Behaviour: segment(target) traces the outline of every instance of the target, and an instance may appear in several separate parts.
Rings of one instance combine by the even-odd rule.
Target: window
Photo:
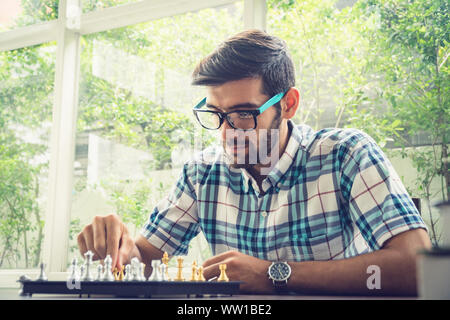
[[[112,7],[119,6],[129,3],[140,1],[140,0],[106,0],[101,1],[95,0],[83,0],[82,5],[82,11],[85,12],[85,13]]]
[[[42,22],[57,19],[58,15],[58,2],[51,0],[34,0],[30,1],[12,0],[2,0],[0,3],[0,31],[9,30],[31,25]]]
[[[44,234],[45,206],[47,198],[48,172],[48,166],[50,157],[49,140],[52,124],[53,88],[55,60],[55,43],[47,43],[42,45],[4,52],[0,52],[0,131],[0,269],[31,268],[37,266],[41,258],[42,246]]]

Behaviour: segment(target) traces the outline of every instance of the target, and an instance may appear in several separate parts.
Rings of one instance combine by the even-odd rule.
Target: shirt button
[[[264,211],[260,214],[264,217],[268,216],[267,215],[267,212]]]

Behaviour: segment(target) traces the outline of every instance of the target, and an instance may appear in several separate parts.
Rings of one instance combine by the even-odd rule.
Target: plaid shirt
[[[173,255],[187,255],[190,240],[202,230],[214,255],[231,249],[266,260],[276,261],[280,260],[291,261],[325,260],[346,258],[380,249],[387,240],[402,232],[417,228],[427,228],[390,162],[372,139],[360,131],[352,129],[326,129],[315,132],[307,125],[295,126],[290,121],[291,135],[283,154],[268,176],[264,179],[261,191],[251,175],[244,169],[230,168],[221,147],[207,149],[201,153],[201,160],[192,160],[185,164],[181,176],[170,194],[155,207],[141,233],[156,247]]]

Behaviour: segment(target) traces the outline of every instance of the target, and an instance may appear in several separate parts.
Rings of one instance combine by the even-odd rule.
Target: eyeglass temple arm
[[[202,99],[193,109],[199,109],[205,105],[206,103],[206,97]]]
[[[262,113],[270,107],[280,101],[284,95],[287,91],[283,92],[281,92],[278,94],[274,96],[265,103],[258,109],[261,115],[261,113]]]

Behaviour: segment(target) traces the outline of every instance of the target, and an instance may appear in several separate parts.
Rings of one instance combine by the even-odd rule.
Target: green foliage
[[[430,186],[434,178],[439,179],[442,185],[440,199],[448,199],[450,188],[450,174],[448,166],[449,124],[450,115],[449,96],[450,74],[448,64],[450,34],[448,26],[449,2],[444,0],[421,1],[399,0],[368,0],[359,2],[354,11],[364,20],[371,19],[377,22],[372,28],[362,30],[362,35],[371,40],[372,47],[368,52],[364,73],[372,75],[372,81],[366,84],[376,92],[375,99],[386,106],[387,112],[378,117],[385,119],[387,124],[400,121],[406,137],[426,132],[431,142],[431,151],[427,151],[415,149],[410,158],[418,173],[416,181],[418,188],[418,195],[429,202],[435,196],[430,193]],[[435,222],[432,215],[431,206],[428,206],[433,242],[437,246],[439,236],[434,228]],[[412,146],[406,139],[397,139],[397,144],[403,148]],[[360,112],[359,119],[364,115]]]
[[[0,232],[0,266],[18,266],[23,263],[25,267],[37,266],[40,258],[41,246],[43,239],[43,223],[38,199],[41,195],[40,178],[49,165],[45,161],[47,148],[46,144],[49,132],[42,124],[50,121],[52,102],[51,95],[54,78],[54,61],[53,46],[49,44],[0,53],[0,120],[0,219],[1,223]],[[23,140],[21,135],[33,135],[33,139]]]
[[[270,31],[286,40],[295,62],[298,82],[302,95],[297,121],[309,123],[318,129],[325,105],[335,104],[337,120],[335,126],[356,127],[368,133],[386,150],[387,145],[401,147],[404,156],[409,158],[419,173],[412,190],[429,204],[433,198],[448,199],[450,180],[448,164],[449,124],[450,115],[449,100],[449,77],[448,58],[449,30],[448,26],[449,2],[444,0],[417,1],[407,0],[360,0],[355,5],[338,9],[336,0],[301,1],[273,0],[269,2]],[[427,149],[418,149],[409,141],[413,136],[427,134],[432,145]],[[433,241],[436,245],[439,237],[436,233],[430,205],[428,209]],[[430,190],[433,180],[439,180],[442,186],[440,194],[433,194]],[[414,152],[406,152],[407,148],[412,148]]]

